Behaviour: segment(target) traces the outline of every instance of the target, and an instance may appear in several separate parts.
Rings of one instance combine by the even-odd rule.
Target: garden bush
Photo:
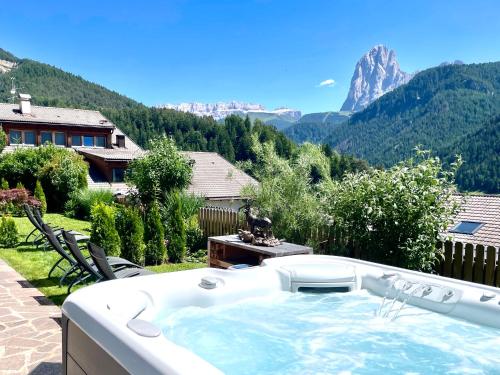
[[[129,260],[137,264],[143,265],[145,260],[144,228],[140,214],[136,208],[124,206],[120,206],[116,213],[116,227],[121,239],[121,257]]]
[[[88,166],[85,162],[82,156],[70,150],[50,145],[42,147],[30,148],[18,148],[13,152],[0,155],[0,177],[8,181],[12,187],[19,182],[28,189],[34,191],[38,179],[42,183],[49,209],[56,211],[62,209],[64,203],[68,198],[70,193],[81,188],[86,187]]]
[[[171,216],[169,217],[167,229],[169,243],[167,249],[168,260],[173,263],[177,263],[182,262],[186,254],[186,235],[185,222],[182,216],[182,209],[181,202],[178,192],[173,193],[173,202]]]
[[[37,180],[34,192],[34,197],[40,202],[40,206],[39,206],[42,213],[43,214],[45,214],[47,209],[46,197],[41,184],[39,180]]]
[[[0,190],[0,214],[7,214],[17,216],[21,216],[25,215],[23,205],[27,204],[31,206],[40,207],[41,205],[40,201],[39,201],[30,195],[28,190],[24,189],[11,189],[7,190]]]
[[[146,265],[154,265],[161,264],[165,261],[166,252],[164,228],[162,223],[159,206],[157,202],[153,201],[146,212],[145,223],[145,240],[146,244],[145,261]]]
[[[201,249],[206,249],[206,238],[203,232],[199,226],[198,219],[198,215],[193,215],[192,217],[185,221],[186,245],[187,255],[191,256],[196,253]]]
[[[91,236],[90,241],[103,248],[108,256],[119,256],[120,254],[121,246],[120,237],[116,229],[115,218],[115,208],[102,203],[96,203],[91,210]]]
[[[19,182],[17,183],[15,188],[18,189],[25,189],[25,188],[23,184],[24,183]]]
[[[0,245],[6,247],[11,248],[16,246],[18,242],[18,232],[16,224],[14,220],[10,217],[4,215],[0,220]]]
[[[91,208],[97,203],[102,203],[110,205],[114,202],[114,199],[112,191],[107,189],[90,189],[86,188],[84,189],[80,189],[72,193],[71,194],[69,199],[65,205],[65,214],[70,217],[89,221],[91,213]]]
[[[1,177],[0,184],[0,188],[3,190],[8,190],[10,188],[9,185],[8,181],[6,179],[2,178]]]

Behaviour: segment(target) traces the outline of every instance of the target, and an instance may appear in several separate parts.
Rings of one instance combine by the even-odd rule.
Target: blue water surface
[[[281,292],[271,296],[245,300],[237,303],[206,308],[188,307],[164,313],[157,323],[161,325],[164,335],[173,342],[190,350],[227,374],[408,374],[500,374],[500,330],[482,326],[410,306],[404,308],[397,319],[392,322],[374,315],[382,299],[365,291],[359,291],[342,294],[313,294]]]

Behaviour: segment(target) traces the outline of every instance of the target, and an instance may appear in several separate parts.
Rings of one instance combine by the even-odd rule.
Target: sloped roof
[[[500,247],[500,195],[457,195],[453,196],[459,203],[462,202],[460,211],[454,220],[454,223],[448,228],[448,232],[457,224],[462,221],[467,221],[484,223],[473,235],[468,234],[454,233],[447,232],[446,235],[452,237],[453,241],[459,241],[464,243],[481,244],[487,246],[491,246]]]
[[[114,129],[115,125],[102,115],[99,111],[65,108],[35,106],[31,106],[31,114],[22,114],[19,110],[19,104],[0,103],[0,122],[5,121],[21,123],[38,123],[64,125],[90,127],[107,128]]]
[[[74,147],[78,152],[84,155],[93,156],[106,160],[118,160],[129,161],[137,158],[143,155],[145,151],[139,150],[133,150],[125,148],[96,148],[78,147]]]
[[[211,152],[183,152],[181,153],[194,162],[193,169],[193,176],[191,184],[188,188],[188,192],[202,196],[208,199],[236,199],[241,197],[241,188],[249,184],[255,185],[259,183],[250,176],[236,167],[217,153]]]

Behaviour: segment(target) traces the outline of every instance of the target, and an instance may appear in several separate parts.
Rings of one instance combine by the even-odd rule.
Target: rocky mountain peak
[[[358,111],[363,109],[376,99],[388,92],[409,81],[413,75],[406,73],[401,70],[394,50],[389,50],[385,45],[376,45],[369,51],[363,55],[356,65],[347,99],[346,99],[340,111]]]

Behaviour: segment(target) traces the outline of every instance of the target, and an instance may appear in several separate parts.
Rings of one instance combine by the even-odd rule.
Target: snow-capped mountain
[[[406,73],[401,70],[396,58],[396,54],[394,50],[388,50],[386,46],[382,45],[375,46],[360,59],[356,65],[347,99],[341,107],[341,111],[358,111],[363,109],[376,99],[388,92],[408,82],[413,76],[413,74]]]
[[[278,108],[272,111],[266,110],[264,106],[257,104],[239,102],[235,101],[230,102],[206,103],[192,103],[166,104],[158,106],[160,108],[174,109],[179,111],[192,113],[198,116],[212,116],[215,120],[220,120],[232,114],[242,115],[251,114],[276,116],[288,119],[290,121],[298,121],[301,116],[301,111],[285,108]]]

